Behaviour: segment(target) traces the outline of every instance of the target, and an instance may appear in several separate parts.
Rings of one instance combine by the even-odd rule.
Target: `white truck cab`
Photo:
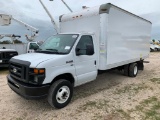
[[[38,50],[34,53],[25,54],[14,57],[10,60],[10,64],[9,69],[10,73],[7,77],[8,81],[8,84],[13,91],[26,98],[32,99],[45,97],[47,96],[49,104],[54,107],[58,108],[62,108],[66,106],[70,101],[72,97],[73,91],[73,87],[81,85],[96,79],[99,70],[105,70],[113,68],[120,68],[124,70],[124,75],[132,77],[136,77],[138,70],[143,70],[143,60],[149,56],[150,47],[149,40],[150,42],[151,23],[148,21],[138,16],[132,14],[118,7],[111,4],[105,4],[92,8],[86,9],[82,11],[60,16],[60,34],[55,35],[50,37],[42,44]]]

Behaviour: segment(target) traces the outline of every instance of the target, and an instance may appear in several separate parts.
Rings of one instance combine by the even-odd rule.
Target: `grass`
[[[152,97],[148,99],[143,102],[142,103],[143,106],[142,111],[144,111],[145,115],[145,119],[148,120],[152,119],[153,120],[160,120],[160,102],[156,97]]]
[[[97,110],[98,108],[98,113],[94,114],[95,115],[91,117],[93,117],[92,120],[99,120],[103,119],[104,116],[99,113],[101,109],[102,110],[106,110],[109,106],[108,103],[110,102],[106,100],[98,100],[96,101],[89,101],[84,104],[78,107],[80,108],[77,109],[77,113],[86,112],[90,112],[90,113],[94,111],[92,110]]]
[[[160,78],[154,78],[150,79],[151,82],[155,83],[160,84]]]
[[[99,100],[97,101],[89,101],[82,105],[77,109],[78,112],[82,112],[83,110],[83,112],[93,109],[100,109],[98,110],[102,109],[106,109],[109,105],[108,106],[109,101],[103,100]]]
[[[123,109],[117,109],[116,112],[120,114],[121,118],[123,118],[127,120],[130,120],[131,118],[129,113],[124,111]]]
[[[73,96],[73,101],[79,99],[79,98],[83,98],[87,96],[89,96],[93,94],[95,94],[104,90],[109,89],[108,86],[106,88],[102,88],[89,90],[85,90],[85,92],[80,92],[76,93],[76,91]],[[88,84],[89,84],[89,83],[88,82]]]
[[[131,92],[135,94],[141,91],[142,90],[146,89],[149,87],[143,83],[140,84],[134,84],[128,85],[122,88],[118,89],[115,89],[117,90],[113,93],[116,94],[128,93],[132,93]]]
[[[133,112],[135,112],[139,114],[143,120],[160,120],[160,101],[154,96],[152,97],[147,99],[141,102],[140,103],[139,105],[135,107],[135,109],[130,111],[130,113]]]
[[[16,120],[23,120],[23,118],[16,118]]]
[[[97,113],[93,116],[92,120],[103,120],[103,116]]]
[[[147,99],[146,99],[139,103],[139,105],[137,105],[134,109],[125,111],[122,109],[118,109],[113,112],[119,115],[121,119],[128,120],[133,119],[135,119],[131,117],[131,114],[135,113],[139,116],[141,117],[138,119],[145,120],[160,120],[160,101],[159,101],[155,96],[151,97]]]

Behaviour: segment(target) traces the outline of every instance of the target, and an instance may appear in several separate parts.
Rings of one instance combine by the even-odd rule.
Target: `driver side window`
[[[79,54],[82,55],[87,55],[87,52],[86,54],[87,51],[86,52],[87,49],[87,45],[92,45],[93,47],[93,41],[92,36],[88,35],[84,35],[84,37],[83,35],[77,45],[76,50],[79,50]]]

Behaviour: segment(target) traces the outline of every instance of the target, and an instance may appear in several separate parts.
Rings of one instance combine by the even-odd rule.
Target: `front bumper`
[[[36,99],[45,98],[47,96],[49,88],[50,88],[50,85],[46,85],[38,86],[26,84],[22,82],[15,80],[9,75],[7,77],[9,87],[15,92],[21,96],[27,99]]]

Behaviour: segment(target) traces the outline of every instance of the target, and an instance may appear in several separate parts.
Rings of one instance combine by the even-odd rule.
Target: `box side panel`
[[[106,68],[110,68],[115,67],[122,65],[127,64],[131,62],[137,61],[141,59],[146,58],[149,54],[149,42],[151,38],[150,36],[151,32],[151,25],[150,23],[126,13],[120,10],[115,8],[111,8],[108,16],[107,43],[107,50],[106,55],[107,57]]]
[[[91,32],[96,34],[96,36],[99,36],[100,22],[100,20],[99,15],[94,15],[96,16],[91,16],[77,19],[73,20],[66,21],[60,22],[60,33],[69,33],[67,32],[75,33],[75,32],[77,33],[84,32],[86,33]]]

